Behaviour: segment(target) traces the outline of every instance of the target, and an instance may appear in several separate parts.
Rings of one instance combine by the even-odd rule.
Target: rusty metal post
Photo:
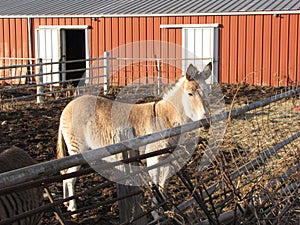
[[[56,218],[60,223],[61,225],[65,225],[67,224],[59,207],[58,206],[54,206],[53,209],[54,209],[54,213],[56,217]],[[50,203],[54,203],[54,200],[52,195],[48,187],[44,187],[44,190],[50,202]]]

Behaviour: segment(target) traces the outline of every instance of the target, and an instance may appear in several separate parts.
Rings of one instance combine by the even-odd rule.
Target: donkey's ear
[[[187,67],[186,76],[187,80],[190,80],[188,81],[195,79],[195,77],[198,71],[196,67],[191,64],[190,64],[188,68]]]
[[[212,64],[211,62],[209,63],[204,67],[203,71],[199,74],[197,75],[201,76],[199,77],[205,80],[209,78],[211,76],[212,72]]]

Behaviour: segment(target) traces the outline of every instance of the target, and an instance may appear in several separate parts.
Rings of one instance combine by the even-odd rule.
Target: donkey
[[[203,71],[199,72],[196,67],[190,64],[184,76],[178,80],[173,88],[166,93],[160,101],[137,104],[132,104],[121,102],[116,102],[103,97],[99,97],[88,95],[81,96],[71,101],[64,109],[61,115],[58,134],[57,151],[57,158],[65,157],[67,154],[72,155],[92,149],[100,148],[107,145],[114,144],[115,125],[111,115],[114,114],[114,118],[122,119],[126,118],[125,125],[133,128],[136,136],[141,136],[187,123],[188,122],[202,119],[207,116],[208,110],[204,102],[202,85],[205,85],[205,80],[211,75],[212,67],[211,62],[204,67]],[[163,172],[156,169],[148,171],[154,184],[158,184],[161,188],[165,186],[165,181],[168,175],[168,171]],[[63,180],[63,198],[74,196],[74,187],[76,178]],[[147,145],[145,149],[146,153],[168,146],[171,139]],[[147,166],[151,166],[160,162],[163,159],[158,156],[146,159]],[[75,199],[68,201],[68,211],[76,211],[76,204]],[[78,171],[81,166],[76,166],[61,172],[68,173]],[[128,115],[124,115],[122,108],[130,107],[130,111]],[[116,161],[118,158],[111,158],[110,161]],[[116,105],[119,110],[113,110]]]
[[[44,204],[43,189],[42,187],[36,187],[31,189],[14,192],[2,195],[0,195],[0,221],[6,219],[11,218],[18,215],[42,206]],[[13,147],[0,151],[0,174],[5,172],[23,167],[32,165],[37,162],[31,158],[29,154],[22,149],[14,146]],[[12,224],[19,225],[35,225],[40,223],[43,213],[39,213],[27,217],[18,221]]]

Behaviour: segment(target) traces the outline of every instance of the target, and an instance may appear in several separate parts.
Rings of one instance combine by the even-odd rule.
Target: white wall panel
[[[41,58],[43,63],[57,62],[59,61],[61,57],[60,40],[60,30],[58,29],[47,29],[41,28],[43,29],[36,29],[36,35],[37,39],[36,46],[36,52],[37,58]],[[44,65],[43,68],[43,73],[51,73],[53,74],[45,75],[43,77],[43,82],[46,83],[59,82],[60,80],[59,68],[59,64],[53,64],[49,65]],[[57,85],[59,84],[54,84]]]
[[[202,70],[207,63],[213,62],[214,66],[213,71],[213,75],[207,81],[207,83],[213,83],[218,81],[217,76],[218,78],[217,69],[216,71],[217,66],[218,56],[217,57],[218,51],[218,35],[217,28],[214,27],[210,28],[205,27],[203,28],[199,27],[195,28],[188,27],[190,28],[183,28],[183,58],[188,60],[184,60],[183,65],[184,71],[190,63],[196,65],[199,70]]]

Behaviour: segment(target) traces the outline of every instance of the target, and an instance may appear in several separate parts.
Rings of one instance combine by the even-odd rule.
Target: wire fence
[[[4,58],[0,59],[0,99],[1,103],[16,102],[20,100],[41,103],[49,102],[59,100],[69,99],[82,94],[108,94],[115,95],[109,88],[130,85],[135,85],[156,84],[158,95],[160,92],[162,83],[173,83],[182,76],[185,64],[189,62],[196,62],[202,67],[204,62],[213,61],[209,58],[178,59],[170,58],[111,58],[109,53],[105,53],[103,58],[73,60],[54,62],[50,59],[36,59]]]
[[[271,103],[263,107],[259,107],[240,115],[235,119],[227,123],[225,136],[217,156],[210,166],[205,172],[201,171],[194,176],[197,178],[194,182],[203,190],[202,195],[207,197],[207,207],[211,209],[211,214],[215,213],[215,218],[220,223],[233,224],[257,224],[261,223],[270,224],[297,224],[299,221],[297,204],[299,204],[299,181],[297,177],[299,170],[299,124],[299,114],[298,110],[299,102],[299,95],[294,96],[294,98],[285,99]],[[208,224],[212,221],[207,220],[199,222],[198,220],[198,224]],[[245,215],[242,219],[241,215]]]

